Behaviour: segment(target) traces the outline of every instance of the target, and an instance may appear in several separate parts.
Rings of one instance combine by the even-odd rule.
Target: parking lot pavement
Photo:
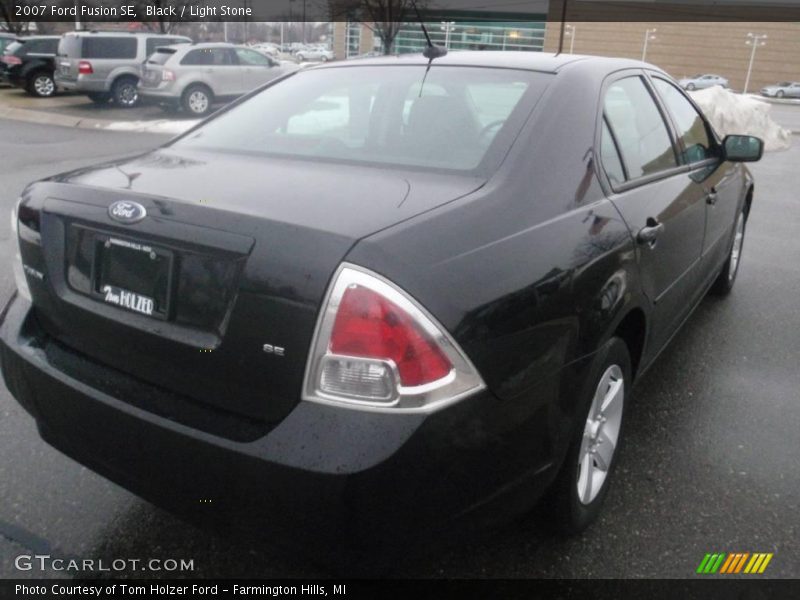
[[[405,549],[406,559],[393,565],[392,575],[418,577],[691,577],[706,552],[774,552],[774,557],[763,577],[800,577],[800,479],[796,476],[800,431],[797,364],[800,348],[798,300],[800,296],[800,202],[796,193],[800,186],[800,140],[795,136],[794,148],[769,155],[752,167],[757,184],[737,287],[726,300],[706,299],[636,388],[627,423],[627,440],[601,519],[583,535],[562,539],[545,532],[543,509],[466,544],[432,554],[423,548]],[[57,556],[92,558],[173,558],[193,560],[197,577],[324,577],[330,571],[299,559],[290,559],[266,540],[259,548],[190,526],[132,495],[61,455],[39,439],[33,421],[0,385],[0,577],[25,577],[39,574],[14,570],[14,556],[43,550]],[[137,152],[164,139],[158,137],[49,127],[0,120],[0,174],[3,216],[24,184],[30,179],[118,154]],[[12,290],[8,251],[0,253],[0,294],[4,300]],[[8,237],[8,216],[0,219],[2,237]]]

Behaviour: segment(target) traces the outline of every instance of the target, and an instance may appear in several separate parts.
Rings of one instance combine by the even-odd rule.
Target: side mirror
[[[764,147],[764,142],[759,138],[753,136],[741,135],[727,135],[723,141],[724,159],[733,162],[753,162],[758,161],[762,158]]]

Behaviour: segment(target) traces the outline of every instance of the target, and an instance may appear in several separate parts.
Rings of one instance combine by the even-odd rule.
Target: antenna
[[[565,34],[565,29],[567,13],[567,6],[568,0],[562,0],[562,7],[561,22],[559,42],[558,50],[556,55],[560,55],[562,53]]]
[[[446,48],[433,44],[429,34],[416,4],[415,0],[410,0],[411,4],[414,9],[415,13],[427,42],[427,46],[423,52],[423,56],[429,59],[429,68],[432,60],[446,55],[448,51]]]

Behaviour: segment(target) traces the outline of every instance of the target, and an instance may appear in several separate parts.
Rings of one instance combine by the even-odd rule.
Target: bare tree
[[[415,17],[412,0],[331,0],[330,5],[333,20],[341,20],[356,21],[371,29],[382,42],[384,54],[392,54],[395,39],[403,23]],[[421,7],[425,1],[419,1],[416,6]]]
[[[16,6],[23,6],[31,3],[27,0],[0,0],[0,30],[5,30],[14,34],[25,34],[29,29],[31,21],[27,20],[21,20],[16,14]]]

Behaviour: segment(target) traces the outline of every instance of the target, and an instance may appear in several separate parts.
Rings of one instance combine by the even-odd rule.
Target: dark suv
[[[6,47],[3,55],[0,59],[0,80],[25,89],[30,94],[41,97],[50,97],[57,91],[54,79],[55,57],[60,38],[59,36],[33,36],[14,40]]]
[[[129,108],[138,104],[139,97],[137,89],[140,66],[157,47],[192,42],[188,37],[150,33],[100,32],[68,32],[62,37],[58,49],[56,83],[65,89],[86,93],[94,102],[102,104],[111,99],[119,106]]]

